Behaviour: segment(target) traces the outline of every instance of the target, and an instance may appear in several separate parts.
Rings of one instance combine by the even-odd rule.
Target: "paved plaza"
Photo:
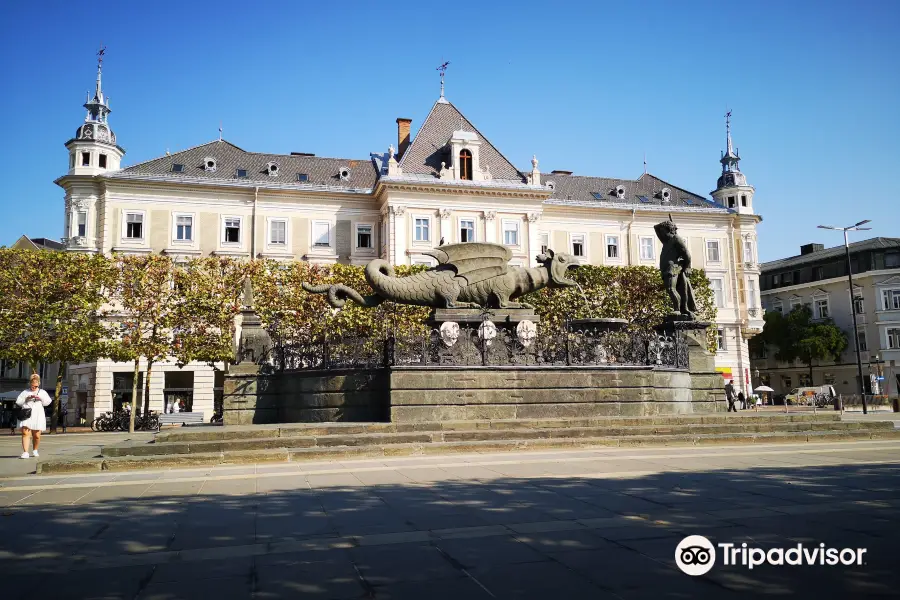
[[[896,597],[900,578],[896,540],[900,534],[900,442],[883,441],[678,448],[596,449],[285,464],[63,476],[20,475],[10,470],[31,461],[16,461],[16,437],[0,437],[4,478],[0,478],[2,597],[10,599],[119,598],[150,600],[184,598],[465,599],[496,598],[622,599],[770,597],[831,598]],[[808,546],[867,548],[862,566],[723,566],[720,560],[706,576],[691,577],[676,569],[675,546],[688,534],[762,548]],[[90,435],[46,437],[45,453],[74,451],[108,437]]]

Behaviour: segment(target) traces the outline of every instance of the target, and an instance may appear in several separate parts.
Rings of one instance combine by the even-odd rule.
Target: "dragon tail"
[[[363,296],[353,289],[345,285],[329,285],[325,284],[321,285],[312,285],[306,282],[302,282],[302,288],[309,293],[318,294],[327,294],[327,300],[330,305],[335,308],[342,308],[348,299],[364,307],[370,308],[377,306],[386,300],[378,295]]]

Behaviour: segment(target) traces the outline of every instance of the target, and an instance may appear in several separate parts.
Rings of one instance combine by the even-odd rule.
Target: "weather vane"
[[[97,53],[98,59],[98,65],[102,65],[104,55],[105,55],[106,50],[106,46],[102,46],[102,42],[100,48]]]
[[[442,99],[444,96],[444,79],[445,73],[451,61],[447,61],[436,68],[440,73],[441,88],[440,95]]]

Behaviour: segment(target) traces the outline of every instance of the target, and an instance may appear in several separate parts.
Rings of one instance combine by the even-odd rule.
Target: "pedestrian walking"
[[[41,380],[39,374],[32,374],[29,381],[29,388],[21,393],[16,400],[16,406],[21,407],[17,425],[22,429],[22,444],[23,452],[20,458],[25,459],[29,458],[28,447],[28,438],[32,439],[32,457],[39,457],[38,451],[41,433],[46,429],[46,418],[44,408],[50,405],[51,399],[45,390],[40,388]]]
[[[743,410],[747,409],[746,397],[745,396],[743,392],[744,391],[739,391],[737,397],[738,403],[740,404],[741,410]]]
[[[728,402],[728,406],[727,413],[732,411],[737,412],[735,405],[736,396],[734,390],[734,381],[732,378],[727,385],[726,383],[725,390],[726,398]]]

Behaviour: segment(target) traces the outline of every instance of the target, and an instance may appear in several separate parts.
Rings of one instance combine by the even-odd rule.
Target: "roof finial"
[[[648,172],[647,167],[647,163],[646,152],[644,152],[643,163],[644,170],[644,174],[647,174]]]
[[[440,65],[437,69],[440,73],[440,100],[446,101],[444,97],[444,79],[446,70],[450,63],[450,61],[446,61]]]
[[[220,125],[218,129],[219,133],[219,141],[222,141],[222,134],[223,132],[222,121],[220,121]]]
[[[95,96],[97,99],[102,101],[101,77],[102,71],[102,64],[104,56],[106,51],[106,47],[102,45],[101,41],[100,47],[97,53],[97,61],[98,69],[97,74]]]
[[[726,132],[727,154],[733,154],[733,150],[730,129],[730,118],[732,114],[732,110],[728,109],[725,115],[726,121]]]

